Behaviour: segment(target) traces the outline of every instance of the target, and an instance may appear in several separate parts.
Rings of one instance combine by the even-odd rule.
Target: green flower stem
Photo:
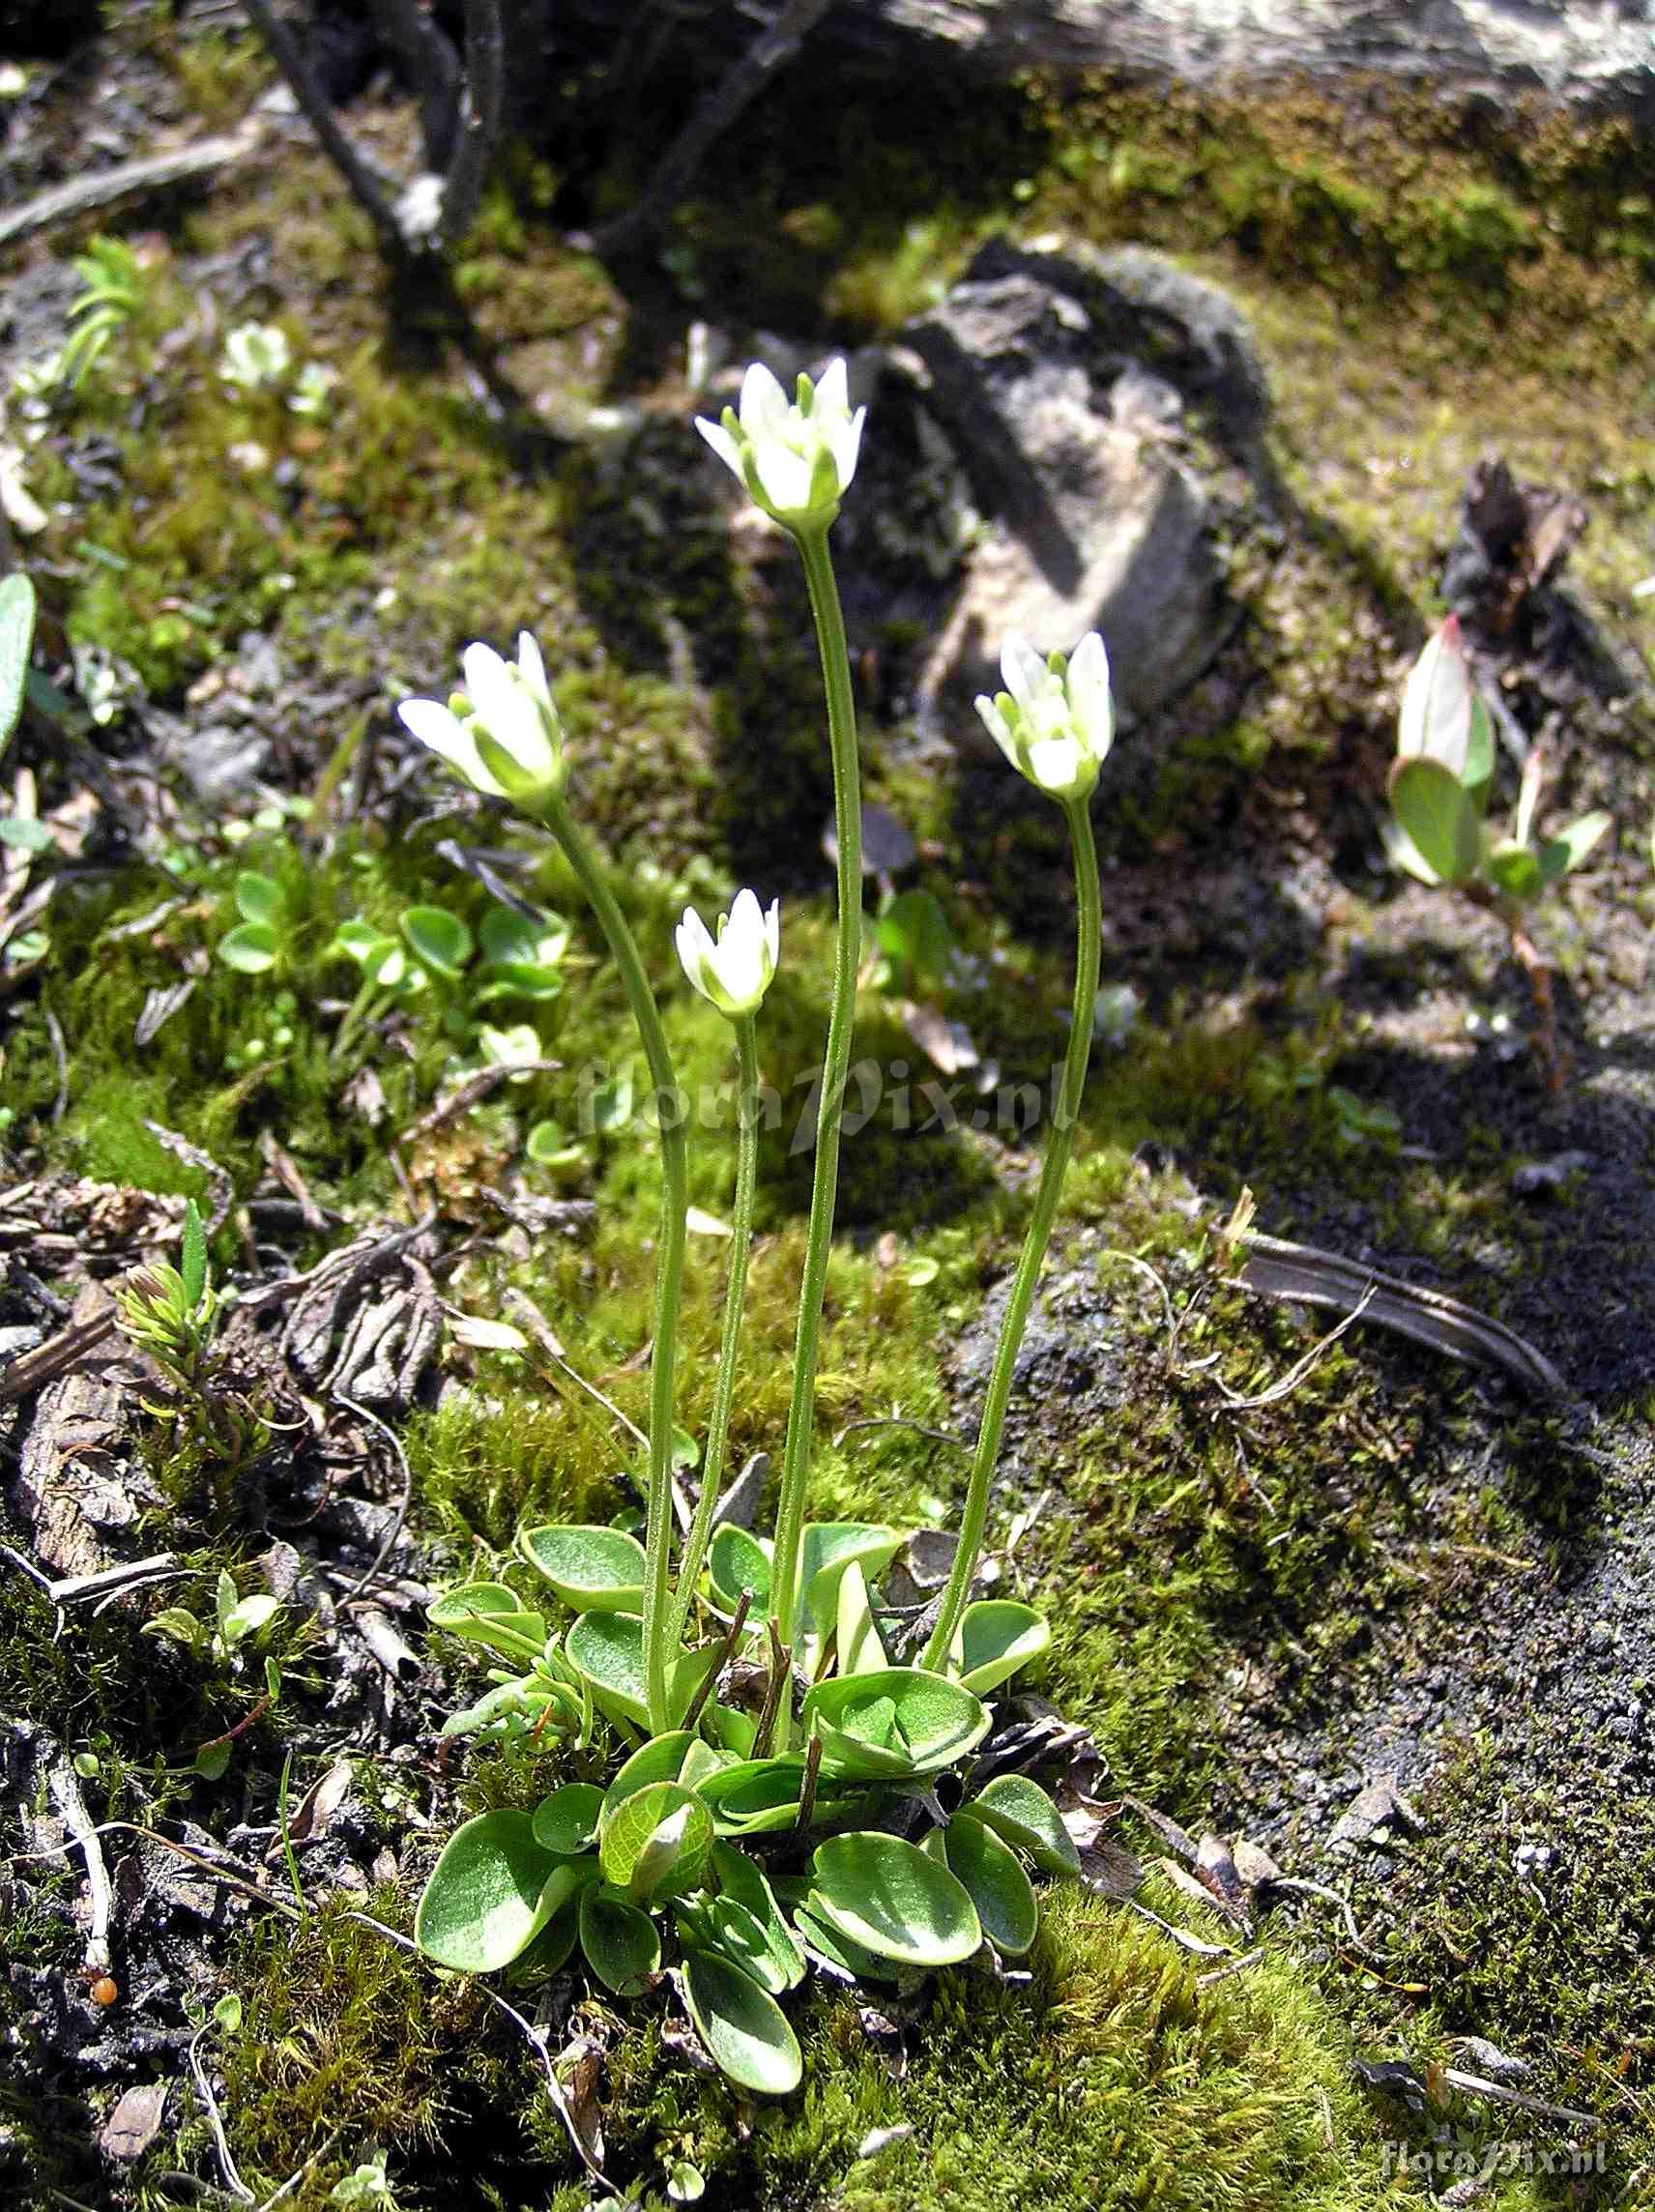
[[[828,705],[836,822],[838,922],[832,999],[822,1076],[808,1239],[798,1305],[791,1398],[773,1548],[770,1618],[783,1646],[792,1649],[812,1436],[822,1315],[835,1206],[842,1109],[848,1075],[861,942],[861,816],[856,721],[844,626],[824,526],[798,534],[815,622]],[[784,1707],[778,1722],[777,1749],[785,1749],[791,1717]]]
[[[667,1702],[670,1548],[673,1523],[672,1461],[676,1339],[684,1249],[687,1202],[687,1146],[682,1118],[676,1110],[677,1083],[655,1003],[633,935],[597,862],[561,800],[548,800],[544,818],[556,836],[599,924],[618,967],[657,1095],[673,1107],[659,1121],[662,1184],[651,1372],[648,1499],[643,1629],[647,1703],[653,1734],[665,1733],[672,1724]]]
[[[955,1557],[938,1619],[921,1660],[923,1668],[944,1672],[976,1568],[1015,1365],[1052,1230],[1069,1158],[1091,1048],[1093,1014],[1099,978],[1101,927],[1099,874],[1088,802],[1084,799],[1065,803],[1073,849],[1078,915],[1077,952],[1070,1032],[1053,1121],[1031,1219],[1000,1332],[973,1460]]]
[[[706,1555],[722,1482],[750,1249],[759,1146],[758,1066],[755,1018],[749,1013],[734,1020],[739,1065],[738,1159],[731,1259],[718,1365],[714,1382],[699,1501],[682,1549],[677,1586],[669,1623],[668,1644],[675,1650],[682,1646],[693,1606],[696,1586]]]
[[[383,1007],[374,995],[383,989],[376,977],[366,975],[342,1019],[329,1058],[341,1058],[347,1045],[361,1028],[364,1027],[382,1011]],[[392,994],[392,990],[384,990],[384,1004],[388,1004]]]

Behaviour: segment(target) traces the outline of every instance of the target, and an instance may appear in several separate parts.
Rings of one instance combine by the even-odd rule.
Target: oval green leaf
[[[986,1937],[1004,1958],[1023,1957],[1032,1944],[1038,1924],[1038,1906],[1027,1873],[1013,1849],[982,1821],[956,1818],[943,1836],[946,1866],[968,1891]]]
[[[276,965],[279,952],[279,942],[276,931],[268,923],[251,922],[243,924],[228,932],[218,943],[216,949],[220,962],[239,973],[249,974],[267,973]]]
[[[489,981],[475,996],[475,1004],[481,1004],[514,997],[539,1001],[554,999],[561,995],[564,987],[562,975],[555,968],[532,966],[514,963],[488,969]]]
[[[561,1786],[543,1799],[533,1815],[533,1833],[540,1848],[567,1856],[586,1852],[596,1841],[604,1792],[595,1784],[576,1782]]]
[[[452,979],[457,977],[471,954],[474,943],[471,931],[460,917],[437,906],[421,905],[406,910],[400,917],[400,931],[411,951],[427,967]]]
[[[751,1594],[750,1618],[760,1618],[768,1608],[771,1568],[770,1557],[760,1542],[746,1530],[725,1524],[715,1529],[708,1550],[708,1571],[715,1599],[727,1611],[734,1611],[743,1590]]]
[[[741,1906],[764,1929],[770,1955],[785,1987],[794,1986],[804,1978],[805,1963],[773,1892],[762,1870],[730,1844],[720,1841],[714,1844],[710,1881],[722,1897]]]
[[[1042,1872],[1055,1877],[1080,1875],[1080,1855],[1055,1802],[1043,1789],[1025,1775],[1009,1774],[996,1778],[960,1809],[962,1816],[978,1819],[1024,1854]]]
[[[621,1894],[595,1881],[582,1890],[579,1911],[579,1932],[582,1950],[595,1977],[617,1994],[635,1994],[660,1965],[660,1938],[654,1922]]]
[[[812,1889],[804,1901],[794,1908],[794,1924],[799,1938],[808,1951],[855,1983],[898,1981],[900,1969],[892,1962],[868,1951],[834,1928],[820,1909],[820,1901]]]
[[[712,1818],[698,1796],[673,1782],[656,1782],[629,1795],[604,1819],[599,1849],[601,1871],[605,1881],[642,1906],[653,1899],[684,1894],[700,1886],[707,1870],[713,1843]]]
[[[918,1848],[897,1837],[873,1831],[831,1837],[814,1852],[812,1906],[835,1930],[873,1954],[923,1968],[942,1966],[970,1959],[981,1945],[982,1930],[970,1895],[956,1877]]]
[[[678,1782],[686,1757],[695,1740],[687,1732],[673,1731],[652,1738],[634,1750],[616,1773],[604,1792],[602,1819],[611,1817],[626,1798],[659,1782]]]
[[[564,1645],[568,1660],[590,1686],[595,1703],[608,1716],[628,1720],[645,1729],[649,1724],[641,1618],[635,1615],[596,1611],[583,1612],[568,1632]]]
[[[477,1642],[515,1659],[532,1659],[540,1655],[546,1645],[547,1628],[543,1614],[527,1609],[511,1588],[497,1583],[479,1582],[460,1586],[443,1594],[427,1608],[431,1625],[465,1639]]]
[[[801,2053],[794,2031],[772,1996],[729,1960],[711,1952],[687,1952],[683,1969],[684,1997],[693,2023],[720,2071],[735,2084],[757,2094],[783,2096],[797,2088],[802,2077]]]
[[[932,1772],[960,1759],[979,1742],[990,1727],[991,1716],[980,1699],[963,1685],[922,1669],[891,1668],[863,1674],[830,1678],[812,1689],[803,1703],[803,1722],[823,1738],[823,1771],[857,1778],[899,1777]]]
[[[508,1965],[531,1943],[568,1894],[568,1883],[556,1880],[567,1868],[535,1841],[531,1817],[521,1810],[500,1809],[477,1816],[454,1832],[432,1870],[416,1912],[414,1936],[421,1952],[439,1965],[469,1973],[487,1973]]]
[[[799,1587],[803,1607],[818,1636],[826,1638],[835,1625],[839,1580],[853,1560],[860,1564],[865,1575],[874,1575],[892,1557],[905,1540],[903,1534],[881,1524],[807,1524],[801,1537]]]
[[[602,1526],[556,1524],[519,1531],[518,1546],[522,1555],[551,1585],[561,1598],[575,1611],[631,1612],[641,1606],[646,1554],[636,1538],[624,1530]]]
[[[1613,817],[1601,810],[1581,817],[1558,834],[1542,845],[1538,858],[1538,865],[1544,881],[1551,882],[1582,865],[1599,842],[1613,828]]]
[[[981,1697],[1046,1651],[1052,1642],[1049,1625],[1032,1608],[1012,1599],[995,1599],[969,1604],[962,1616],[952,1656],[959,1681]]]
[[[1437,759],[1415,755],[1393,763],[1389,782],[1389,795],[1396,819],[1419,857],[1441,882],[1460,885],[1475,879],[1481,857],[1481,830],[1475,807],[1460,780]]]
[[[244,922],[278,927],[286,916],[287,900],[281,885],[271,877],[250,870],[238,873],[234,882],[234,902]]]

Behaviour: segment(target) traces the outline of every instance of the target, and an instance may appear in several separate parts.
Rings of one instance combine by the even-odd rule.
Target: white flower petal
[[[812,461],[784,446],[773,443],[765,443],[754,448],[754,463],[760,483],[771,508],[778,513],[798,513],[810,509],[814,470]]]
[[[1107,654],[1100,634],[1092,630],[1083,639],[1069,661],[1066,680],[1067,698],[1078,732],[1088,742],[1095,758],[1101,760],[1112,743],[1114,721]]]
[[[1472,689],[1468,666],[1459,641],[1458,625],[1450,617],[1432,637],[1412,668],[1406,686],[1399,726],[1399,757],[1424,755],[1439,761],[1457,775],[1464,769],[1468,748],[1472,705]]]
[[[1019,706],[1028,707],[1038,697],[1046,684],[1049,673],[1045,660],[1022,635],[1014,632],[1008,635],[1002,646],[1001,668],[1007,691]]]
[[[849,411],[847,365],[843,357],[836,357],[828,364],[815,388],[815,413],[847,416]]]
[[[772,901],[765,917],[764,928],[769,951],[770,971],[772,975],[779,965],[779,897]]]
[[[1014,757],[1012,732],[997,701],[988,695],[978,695],[974,703],[977,712],[988,732],[1008,758]]]
[[[743,376],[738,411],[741,428],[752,439],[786,436],[794,410],[780,384],[766,364],[756,362],[748,367]]]
[[[543,656],[533,634],[526,629],[519,631],[517,666],[520,678],[537,699],[549,711],[553,712]]]
[[[720,424],[704,418],[695,418],[695,426],[709,446],[740,480],[743,474],[740,449],[734,437]]]
[[[446,706],[432,700],[416,698],[400,703],[397,712],[404,724],[417,739],[451,766],[478,790],[489,796],[505,797],[504,789],[485,767],[478,751],[474,736],[464,723]]]
[[[848,488],[856,470],[863,425],[866,418],[866,408],[860,408],[849,421],[837,426],[831,433],[830,443],[841,494]]]
[[[465,688],[474,703],[480,707],[481,701],[508,679],[507,673],[508,665],[501,655],[485,643],[474,642],[465,648],[461,655]]]
[[[732,935],[742,939],[762,933],[763,923],[762,911],[756,896],[750,888],[741,888],[737,894],[720,932],[726,927]]]
[[[1057,799],[1076,796],[1095,779],[1095,764],[1073,736],[1065,736],[1042,740],[1028,747],[1028,771],[1031,779],[1044,791]]]

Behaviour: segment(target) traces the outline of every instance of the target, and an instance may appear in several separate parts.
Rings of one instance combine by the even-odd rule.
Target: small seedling
[[[82,285],[69,310],[66,340],[58,358],[58,384],[65,393],[77,393],[113,338],[141,310],[144,300],[143,271],[134,251],[118,238],[100,236],[91,241],[86,251],[72,264]]]
[[[286,894],[278,881],[253,870],[239,871],[233,886],[234,904],[240,919],[218,943],[215,950],[219,961],[243,975],[264,975],[277,968],[288,954],[290,916]]]
[[[212,1285],[203,1222],[193,1198],[187,1202],[179,1268],[160,1262],[136,1271],[116,1293],[121,1324],[129,1336],[176,1382],[197,1388],[220,1316],[221,1300]]]
[[[226,1667],[231,1673],[240,1673],[242,1666],[241,1645],[267,1626],[280,1609],[280,1600],[260,1592],[243,1599],[229,1571],[221,1569],[215,1587],[215,1610],[212,1621],[204,1620],[185,1606],[168,1607],[147,1623],[144,1632],[163,1635],[198,1656]]]
[[[1534,825],[1545,779],[1545,758],[1537,744],[1524,762],[1511,830],[1502,837],[1484,820],[1496,766],[1490,711],[1476,688],[1455,619],[1450,616],[1428,644],[1408,679],[1388,787],[1393,819],[1385,825],[1385,844],[1393,864],[1427,885],[1451,887],[1501,922],[1531,987],[1539,1023],[1538,1043],[1552,1090],[1559,1090],[1565,1073],[1556,1035],[1552,969],[1529,936],[1525,911],[1544,891],[1582,865],[1613,824],[1605,811],[1583,815],[1553,837],[1535,841]]]
[[[216,1584],[214,1616],[208,1621],[184,1605],[167,1607],[145,1624],[144,1633],[157,1635],[178,1644],[204,1664],[212,1665],[233,1677],[241,1677],[247,1657],[242,1647],[266,1628],[281,1609],[280,1600],[265,1592],[240,1597],[233,1576],[222,1569]],[[196,1750],[193,1770],[205,1781],[218,1781],[228,1768],[235,1739],[276,1704],[280,1698],[281,1674],[275,1659],[267,1655],[263,1662],[263,1693],[242,1720]]]

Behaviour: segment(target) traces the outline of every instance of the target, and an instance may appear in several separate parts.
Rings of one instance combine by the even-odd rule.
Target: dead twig
[[[1223,1397],[1227,1410],[1234,1412],[1258,1411],[1277,1403],[1292,1394],[1330,1348],[1342,1338],[1365,1314],[1377,1294],[1376,1285],[1370,1284],[1353,1309],[1329,1331],[1309,1348],[1286,1374],[1263,1392],[1252,1396],[1242,1396],[1233,1391],[1216,1371],[1211,1379]]]
[[[368,1568],[337,1602],[342,1607],[361,1597],[378,1576],[402,1533],[412,1497],[412,1473],[403,1446],[392,1429],[379,1414],[338,1390],[334,1390],[334,1400],[374,1426],[389,1441],[401,1474],[402,1487],[391,1526]]]
[[[80,1363],[113,1332],[118,1318],[114,1304],[86,1322],[73,1324],[0,1369],[0,1405],[31,1394]]]
[[[605,258],[626,250],[662,223],[680,202],[708,150],[733,124],[795,52],[810,29],[828,11],[833,0],[785,0],[774,20],[752,43],[695,109],[660,161],[641,194],[624,215],[603,227],[594,242],[595,250]]]
[[[48,1784],[50,1798],[61,1819],[85,1857],[89,1898],[89,1927],[83,1961],[88,1969],[106,1973],[110,1965],[108,1935],[112,1906],[112,1892],[96,1824],[91,1822],[72,1765],[65,1760],[52,1769]]]
[[[244,0],[244,5],[299,106],[350,192],[371,223],[390,258],[400,263],[410,258],[410,247],[381,179],[339,126],[300,44],[267,0]]]
[[[752,1592],[744,1589],[740,1592],[736,1611],[725,1636],[717,1660],[699,1686],[680,1725],[686,1732],[693,1732],[705,1705],[726,1666],[733,1657],[750,1609]]]
[[[70,1075],[67,1049],[63,1029],[53,1009],[42,1000],[42,1012],[52,1054],[56,1075],[56,1088],[49,1117],[52,1126],[60,1125],[67,1108],[70,1092]]]
[[[1350,1311],[1366,1299],[1368,1320],[1460,1359],[1496,1367],[1533,1395],[1567,1396],[1564,1379],[1544,1355],[1514,1331],[1449,1295],[1404,1281],[1364,1263],[1332,1252],[1249,1232],[1239,1285],[1262,1296]]]
[[[1327,1886],[1308,1879],[1281,1875],[1271,1875],[1267,1885],[1270,1890],[1282,1890],[1313,1896],[1339,1906],[1344,1917],[1347,1933],[1352,1947],[1369,1958],[1375,1955],[1360,1935],[1349,1900],[1339,1892]]]
[[[228,2189],[243,2203],[253,2205],[258,2200],[240,2175],[229,2148],[217,2100],[200,2059],[200,2046],[217,2023],[210,2020],[192,2037],[188,2050],[188,2063],[197,2094],[203,2106],[214,2139],[216,2152]]]
[[[476,1980],[472,1986],[515,2024],[543,2069],[548,2097],[587,2171],[601,2180],[602,2168],[592,2155],[576,2124],[573,2112],[557,2076],[544,2035],[485,1983]],[[353,1908],[344,1916],[381,1936],[395,1946],[422,1960],[416,1943],[373,1916]]]
[[[203,139],[167,152],[143,157],[93,173],[84,173],[0,215],[0,247],[50,226],[181,183],[211,176],[242,160],[256,147],[263,133],[258,124],[251,124],[233,133]]]

